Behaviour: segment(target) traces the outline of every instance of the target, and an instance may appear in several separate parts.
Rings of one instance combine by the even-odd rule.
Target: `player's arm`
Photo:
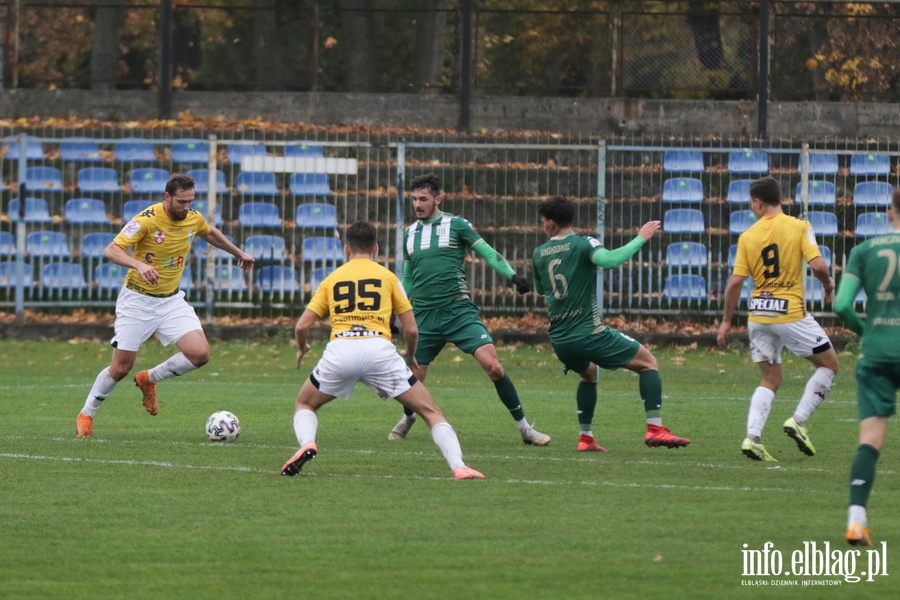
[[[412,266],[411,262],[407,260],[403,264],[403,270],[402,274],[401,283],[407,295],[411,298],[412,286]]]
[[[627,244],[618,248],[610,250],[600,247],[598,247],[591,256],[592,263],[603,268],[614,268],[619,266],[632,257],[660,228],[660,221],[649,221],[642,226],[637,236]]]
[[[861,283],[859,279],[851,274],[845,273],[841,281],[834,303],[834,311],[840,318],[846,327],[858,334],[862,336],[865,324],[864,320],[855,309],[855,300],[858,292],[861,287]]]
[[[826,299],[835,291],[835,282],[825,261],[821,256],[817,256],[808,262],[813,274],[823,285],[826,296]]]
[[[413,311],[411,310],[396,315],[402,327],[406,344],[406,358],[409,365],[412,369],[418,369],[418,364],[415,357],[417,347],[418,331]]]
[[[209,231],[204,238],[210,245],[225,251],[237,258],[237,263],[244,271],[249,273],[254,265],[255,259],[250,255],[242,251],[236,246],[217,228],[209,224]]]
[[[104,252],[104,257],[108,260],[120,266],[130,268],[135,270],[147,284],[156,285],[159,280],[159,273],[151,264],[137,260],[131,255],[124,248],[114,241],[107,246]]]
[[[298,344],[297,360],[296,361],[298,370],[300,368],[301,362],[305,354],[309,351],[310,347],[308,343],[309,332],[312,326],[316,324],[321,317],[307,307],[302,314],[295,325],[295,337]]]
[[[503,256],[482,239],[480,239],[471,247],[475,252],[487,262],[490,267],[511,281],[516,287],[520,295],[531,291],[531,286],[527,279],[516,273]]]
[[[745,276],[732,274],[725,288],[723,304],[723,316],[717,334],[717,342],[719,346],[725,346],[727,342],[727,336],[731,327],[731,322],[739,301],[741,290]]]

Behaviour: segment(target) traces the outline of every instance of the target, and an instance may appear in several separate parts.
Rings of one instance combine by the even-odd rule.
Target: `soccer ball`
[[[240,422],[236,416],[230,412],[226,411],[217,411],[210,416],[206,424],[206,432],[208,437],[211,442],[232,442],[236,441],[240,434],[241,428]]]

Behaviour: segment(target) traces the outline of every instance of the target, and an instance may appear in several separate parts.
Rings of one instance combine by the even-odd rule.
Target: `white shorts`
[[[114,327],[114,336],[110,342],[115,348],[126,351],[137,351],[141,345],[155,333],[164,347],[177,341],[186,333],[196,330],[202,330],[202,326],[196,312],[184,299],[184,292],[180,291],[173,295],[165,298],[151,297],[129,289],[123,286],[120,290],[116,304],[116,317]]]
[[[829,337],[811,315],[807,314],[803,319],[788,323],[781,323],[765,324],[752,321],[748,323],[748,331],[751,355],[753,363],[766,362],[774,365],[782,363],[781,353],[784,347],[795,355],[805,358],[828,349],[831,345]]]
[[[349,398],[356,383],[361,380],[381,398],[395,397],[411,389],[412,372],[398,353],[392,342],[384,338],[372,338],[370,339],[336,339],[327,343],[321,359],[313,370],[311,376],[318,385],[318,389],[325,394],[341,398]]]

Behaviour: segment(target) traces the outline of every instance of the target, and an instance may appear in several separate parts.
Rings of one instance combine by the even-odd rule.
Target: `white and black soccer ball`
[[[211,442],[235,442],[241,433],[241,426],[239,420],[233,413],[226,411],[217,411],[210,416],[206,424],[206,432],[208,437]]]

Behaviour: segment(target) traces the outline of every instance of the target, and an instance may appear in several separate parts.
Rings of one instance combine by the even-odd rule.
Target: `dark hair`
[[[560,196],[556,196],[540,203],[538,207],[539,214],[548,220],[550,220],[560,227],[568,227],[573,223],[575,216],[576,208],[574,203]]]
[[[769,175],[751,182],[749,189],[750,197],[761,200],[764,204],[772,206],[777,206],[781,204],[781,187],[778,181]]]
[[[184,174],[173,174],[166,183],[165,191],[171,196],[175,196],[179,190],[190,190],[194,189],[195,185],[194,179]]]
[[[348,228],[346,234],[347,243],[354,252],[373,252],[377,241],[377,229],[372,223],[365,221],[357,221]]]
[[[440,179],[435,174],[425,174],[413,178],[411,181],[411,190],[415,190],[424,188],[428,189],[432,196],[443,195]]]

